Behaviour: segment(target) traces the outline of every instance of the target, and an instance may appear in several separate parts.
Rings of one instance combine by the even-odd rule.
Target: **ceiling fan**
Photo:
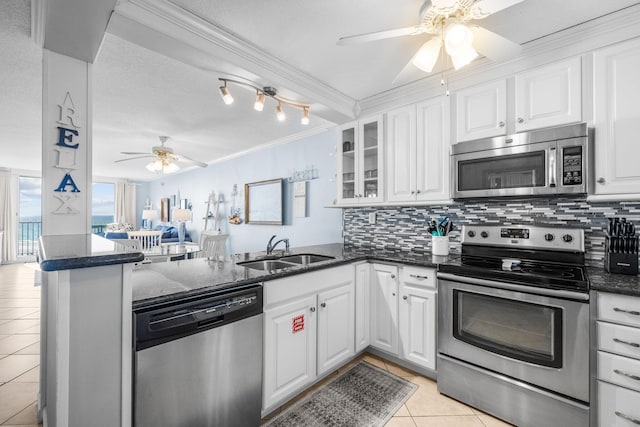
[[[413,26],[390,30],[343,37],[338,40],[337,45],[348,45],[404,36],[427,34],[432,36],[414,55],[398,76],[394,79],[394,83],[402,79],[414,66],[427,73],[432,72],[442,50],[450,56],[453,67],[457,70],[475,59],[479,53],[494,61],[500,61],[516,55],[521,50],[521,46],[497,34],[477,25],[466,25],[467,21],[482,19],[494,13],[524,1],[521,0],[425,0],[420,9],[419,16],[420,24]]]
[[[172,139],[167,136],[158,136],[162,145],[152,147],[152,153],[134,152],[122,152],[120,154],[136,156],[114,161],[117,162],[115,163],[145,158],[154,158],[156,159],[145,166],[150,172],[164,173],[166,174],[178,171],[180,168],[177,164],[177,162],[189,163],[201,167],[207,167],[207,164],[190,158],[180,154],[174,153],[174,150],[170,147],[165,146],[165,144]]]

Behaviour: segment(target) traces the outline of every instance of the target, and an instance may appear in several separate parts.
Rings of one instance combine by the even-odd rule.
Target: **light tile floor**
[[[435,381],[372,354],[366,353],[340,369],[306,391],[297,396],[289,402],[266,417],[264,421],[273,417],[320,387],[361,360],[368,362],[406,379],[418,385],[418,388],[405,404],[398,410],[394,416],[385,426],[390,427],[506,427],[511,425],[439,393]]]
[[[0,425],[4,427],[9,426],[37,426],[36,411],[36,399],[39,388],[40,288],[35,286],[39,282],[39,272],[23,264],[0,265]]]
[[[0,426],[27,426],[34,427],[38,426],[36,418],[36,398],[39,387],[39,327],[40,303],[39,272],[25,264],[0,265]],[[435,382],[430,379],[371,354],[365,354],[328,377],[270,415],[273,416],[349,368],[360,360],[364,360],[389,371],[418,385],[418,389],[388,423],[387,427],[504,427],[510,425],[438,393]]]

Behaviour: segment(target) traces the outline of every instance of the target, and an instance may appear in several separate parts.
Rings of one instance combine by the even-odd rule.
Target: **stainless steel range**
[[[438,316],[439,320],[438,353],[438,391],[520,426],[589,426],[589,288],[584,266],[584,230],[533,226],[493,226],[475,225],[463,227],[461,261],[441,265],[438,274]]]

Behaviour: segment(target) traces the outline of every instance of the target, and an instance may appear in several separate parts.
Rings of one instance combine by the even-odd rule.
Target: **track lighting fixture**
[[[282,108],[282,104],[279,102],[276,108],[277,114],[277,119],[280,121],[284,121],[286,118],[286,116]]]
[[[261,112],[264,108],[265,96],[272,98],[279,103],[276,107],[277,117],[278,121],[283,121],[287,118],[283,108],[283,105],[300,109],[303,114],[301,120],[301,124],[305,125],[309,125],[309,112],[310,106],[306,104],[302,104],[282,97],[277,95],[277,90],[273,87],[268,86],[261,88],[251,83],[231,79],[219,78],[219,81],[223,82],[223,84],[220,88],[220,92],[223,99],[224,103],[228,105],[232,103],[233,99],[227,87],[227,83],[229,82],[254,89],[256,92],[256,98],[254,104],[254,109]]]
[[[254,109],[257,111],[262,111],[264,107],[264,93],[257,90],[256,95],[256,99],[254,105]]]
[[[220,86],[220,90],[223,100],[226,105],[229,105],[233,103],[233,98],[229,92],[226,86],[226,81],[225,81],[223,86]]]

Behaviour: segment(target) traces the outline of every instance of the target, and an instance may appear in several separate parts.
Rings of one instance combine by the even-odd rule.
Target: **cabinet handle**
[[[619,375],[624,376],[631,379],[638,381],[640,381],[640,376],[639,376],[622,371],[618,370],[619,369],[614,369],[614,373],[615,373]]]
[[[521,117],[520,116],[517,120],[519,124],[520,122],[520,124],[524,123],[524,119]]]
[[[618,339],[619,338],[613,338],[613,341],[617,343],[625,344],[631,346],[635,348],[640,348],[640,344],[632,342],[630,342]]]
[[[421,190],[418,189],[416,192],[416,194],[420,194]]]
[[[498,126],[502,128],[503,127],[505,127],[505,123],[504,121],[500,121],[498,124]]]
[[[428,278],[428,276],[425,276],[413,274],[409,274],[410,277],[415,278],[419,280],[429,279]]]
[[[640,425],[640,419],[627,415],[618,411],[614,411],[615,415],[626,420],[638,425]]]
[[[321,307],[324,308],[326,307],[326,303],[324,301],[322,304],[321,302]]]
[[[316,311],[316,308],[314,307],[310,307],[310,312],[312,312],[312,313]]]
[[[392,292],[392,296],[396,296],[395,291],[393,294]]]
[[[640,316],[640,312],[636,311],[627,310],[618,308],[619,307],[615,307],[612,309],[616,312],[619,312],[628,314],[636,316]]]
[[[417,192],[414,191],[411,191],[410,194],[413,195]]]
[[[395,274],[391,274],[390,278],[391,277],[393,279],[395,279],[396,275],[395,277]]]
[[[409,298],[406,296],[407,295],[403,296],[403,300],[407,300]]]
[[[605,184],[606,181],[605,178],[601,177],[597,179],[597,183],[601,184]]]

